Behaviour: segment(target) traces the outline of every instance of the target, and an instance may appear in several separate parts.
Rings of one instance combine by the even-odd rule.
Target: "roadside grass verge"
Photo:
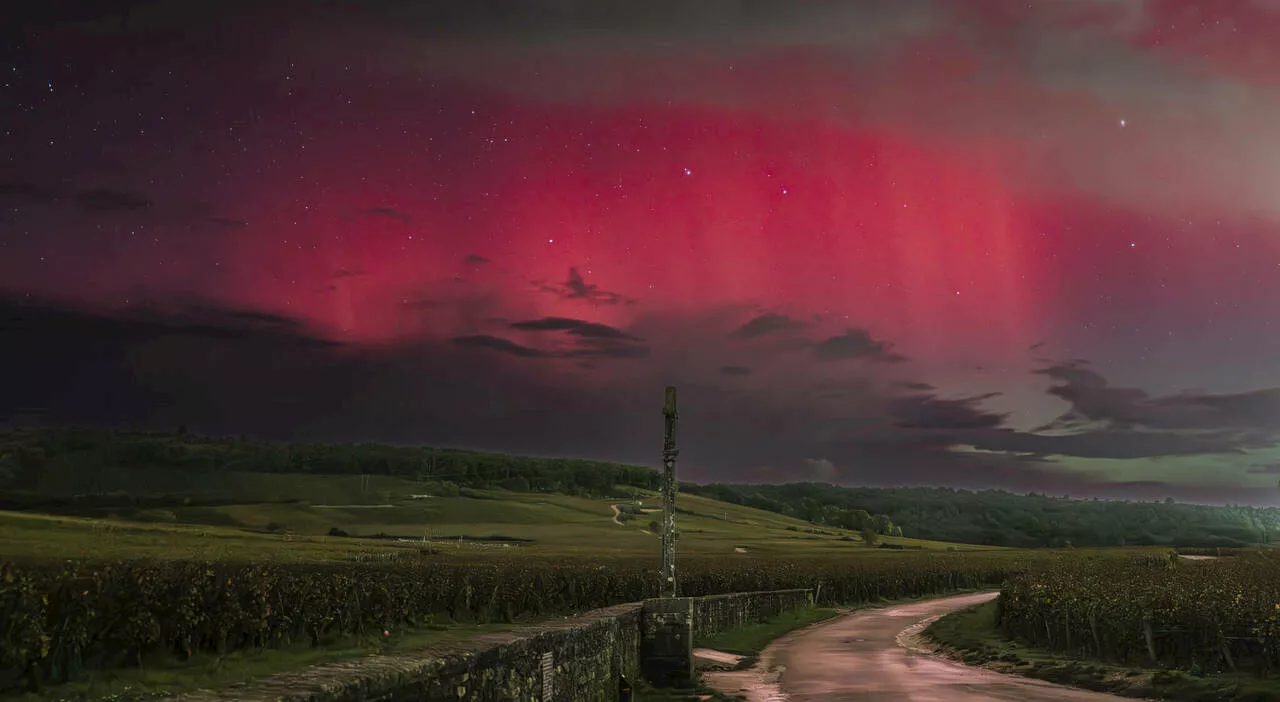
[[[758,655],[774,640],[795,630],[838,616],[842,611],[834,608],[822,608],[810,606],[782,613],[768,619],[695,639],[692,646],[741,656],[741,660],[732,667],[738,670],[749,668],[756,664]],[[718,664],[708,664],[700,661],[697,666],[695,685],[691,690],[656,690],[644,687],[636,698],[643,702],[664,702],[680,700],[701,700],[709,702],[733,702],[744,698],[718,692],[706,686],[701,679],[701,674],[712,669],[723,669],[729,666]]]
[[[837,616],[840,612],[833,608],[807,607],[780,614],[763,622],[749,624],[695,640],[694,644],[695,648],[706,648],[742,656],[753,657],[759,654],[772,641],[794,630]]]
[[[1134,698],[1171,700],[1177,702],[1257,702],[1280,701],[1280,680],[1264,680],[1245,675],[1197,675],[1186,671],[1132,667],[1072,657],[1026,646],[1005,637],[996,625],[996,600],[964,609],[940,618],[925,630],[925,637],[938,646],[938,653],[954,660],[1000,672]]]

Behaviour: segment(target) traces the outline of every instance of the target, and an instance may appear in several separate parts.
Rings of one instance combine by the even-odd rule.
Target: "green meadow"
[[[594,557],[657,555],[660,540],[650,524],[660,518],[660,497],[652,491],[633,489],[627,499],[472,489],[457,497],[425,494],[420,482],[394,476],[324,475],[221,471],[203,476],[182,475],[182,492],[167,482],[162,470],[116,470],[110,489],[136,495],[188,495],[191,504],[95,507],[73,503],[56,509],[59,513],[0,511],[0,558],[120,558],[139,557],[305,561],[346,560],[379,552],[426,548],[444,554],[516,557],[531,555]],[[894,548],[867,548],[858,532],[815,525],[779,514],[683,494],[678,500],[681,554],[740,556],[884,554]],[[881,536],[876,543],[909,550],[995,550],[999,549]],[[75,485],[70,476],[54,474],[38,490],[45,495],[75,495]]]

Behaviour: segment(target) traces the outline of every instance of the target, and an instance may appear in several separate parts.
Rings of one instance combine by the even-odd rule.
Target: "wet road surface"
[[[1124,698],[986,671],[910,649],[922,629],[937,616],[995,598],[996,592],[957,596],[854,612],[783,637],[772,644],[760,657],[760,664],[748,671],[708,672],[703,676],[708,685],[723,693],[745,696],[749,702],[975,702],[1001,699],[1020,702],[1077,701],[1114,702]]]

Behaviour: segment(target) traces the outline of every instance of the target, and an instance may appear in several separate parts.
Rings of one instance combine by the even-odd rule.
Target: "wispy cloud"
[[[753,318],[732,332],[731,337],[739,339],[753,339],[761,336],[801,329],[805,327],[806,323],[778,313],[764,313]]]
[[[378,206],[359,210],[359,214],[380,216],[389,218],[404,222],[413,222],[412,217],[405,213],[391,207],[383,206]]]
[[[851,328],[839,335],[830,337],[813,345],[813,353],[816,358],[827,361],[857,359],[893,363],[907,361],[907,357],[893,351],[890,342],[874,340],[866,330]]]

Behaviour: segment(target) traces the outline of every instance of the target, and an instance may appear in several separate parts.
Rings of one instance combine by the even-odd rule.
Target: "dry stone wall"
[[[693,598],[693,635],[695,639],[722,631],[759,622],[786,612],[814,605],[814,592],[807,589],[792,589],[788,590],[734,593]]]
[[[202,691],[173,698],[185,702],[442,702],[612,702],[619,699],[624,678],[632,686],[642,677],[644,651],[654,648],[645,642],[645,604],[633,603],[596,610],[574,617],[498,634],[486,634],[447,651],[375,656],[317,666],[300,671],[274,675],[259,681],[215,691]],[[676,599],[693,605],[684,607],[689,623],[681,635],[686,640],[759,620],[812,603],[811,590],[791,590]],[[650,600],[650,609],[665,600]],[[650,616],[651,625],[661,617]]]

